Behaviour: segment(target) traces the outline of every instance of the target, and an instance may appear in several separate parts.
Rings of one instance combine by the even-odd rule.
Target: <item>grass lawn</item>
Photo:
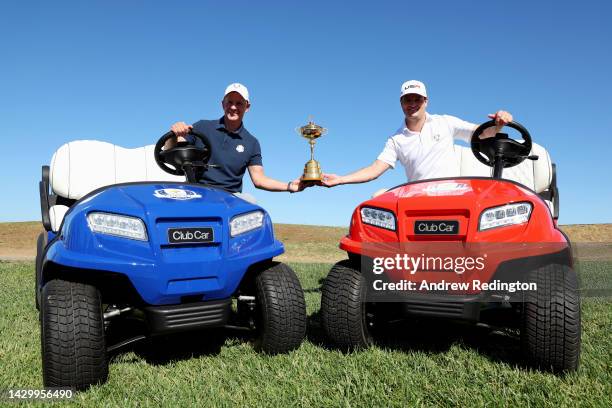
[[[431,322],[397,325],[388,342],[364,351],[346,354],[336,350],[326,341],[319,323],[320,285],[331,265],[294,263],[292,267],[296,270],[305,290],[309,319],[308,338],[299,349],[287,355],[269,357],[255,353],[246,339],[231,331],[221,349],[207,346],[206,332],[184,334],[161,340],[149,347],[139,347],[112,357],[108,383],[75,395],[72,404],[80,406],[232,406],[463,406],[612,406],[612,303],[609,298],[585,298],[582,304],[583,329],[581,366],[579,372],[561,377],[527,368],[518,358],[518,341],[508,333],[483,328]],[[42,388],[39,329],[33,294],[33,263],[16,263],[0,262],[0,388]],[[610,264],[582,262],[582,276],[588,276],[589,271],[609,277]]]

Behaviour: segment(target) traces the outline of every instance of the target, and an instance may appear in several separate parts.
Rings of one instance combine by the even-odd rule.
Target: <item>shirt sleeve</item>
[[[388,164],[393,168],[395,168],[396,161],[398,160],[396,145],[393,139],[389,138],[386,143],[384,148],[377,158],[379,160],[384,162]]]
[[[253,150],[249,161],[247,165],[248,166],[256,165],[263,166],[261,150],[259,142],[255,139],[253,146]]]
[[[453,116],[448,115],[444,115],[444,117],[448,123],[451,134],[454,139],[462,140],[469,143],[472,135],[477,126],[474,124],[463,120]]]

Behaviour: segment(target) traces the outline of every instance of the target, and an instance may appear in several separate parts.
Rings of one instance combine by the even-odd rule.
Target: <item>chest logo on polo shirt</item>
[[[241,144],[240,144],[236,146],[236,151],[240,153],[244,152],[245,149],[243,145]]]
[[[437,142],[440,140],[440,134],[435,134],[433,135],[433,139],[436,143]]]

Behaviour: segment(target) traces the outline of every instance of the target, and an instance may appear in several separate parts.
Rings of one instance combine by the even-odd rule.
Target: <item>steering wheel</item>
[[[185,171],[184,166],[197,167],[205,167],[211,155],[211,146],[207,136],[193,132],[188,133],[200,140],[204,146],[200,147],[184,142],[178,142],[176,146],[167,150],[161,150],[168,139],[175,137],[174,132],[170,131],[160,137],[154,148],[154,157],[156,162],[161,169],[170,174],[177,175],[184,175]],[[174,168],[169,167],[171,164]]]
[[[511,139],[504,133],[497,133],[494,137],[483,139],[479,137],[487,128],[495,126],[495,120],[491,120],[480,125],[474,132],[471,139],[471,149],[473,153],[480,162],[490,167],[494,167],[497,161],[501,160],[504,168],[516,166],[526,159],[531,151],[532,145],[532,139],[526,128],[517,122],[511,122],[506,125],[518,131],[523,138],[523,142]]]

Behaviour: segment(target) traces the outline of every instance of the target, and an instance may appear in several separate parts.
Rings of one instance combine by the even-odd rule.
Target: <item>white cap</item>
[[[247,102],[250,102],[248,89],[243,85],[239,83],[231,83],[226,89],[224,95],[224,97],[230,93],[232,92],[236,92],[240,94]]]
[[[427,98],[426,86],[422,82],[415,80],[410,80],[403,83],[401,87],[401,91],[400,98],[408,94],[417,94]]]

